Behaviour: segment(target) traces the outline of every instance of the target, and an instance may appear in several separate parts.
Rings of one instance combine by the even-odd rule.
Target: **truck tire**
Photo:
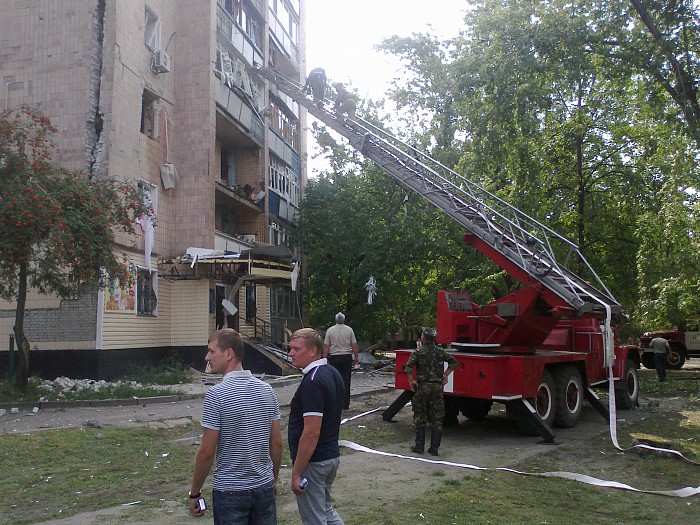
[[[467,399],[463,399],[460,406],[461,412],[467,418],[474,421],[481,421],[486,418],[491,408],[493,403],[491,400],[469,398]]]
[[[667,358],[667,364],[669,368],[676,370],[681,369],[685,362],[685,350],[680,344],[676,343],[671,343],[671,352]]]
[[[552,374],[545,368],[537,392],[536,397],[529,399],[530,403],[535,409],[537,413],[546,424],[551,427],[556,414],[555,403],[556,388]],[[519,402],[510,402],[506,404],[506,413],[508,418],[516,422],[523,433],[530,435],[538,435],[537,431],[527,419],[523,405]]]
[[[576,426],[582,410],[583,404],[583,385],[580,373],[576,367],[567,365],[554,370],[554,377],[556,389],[556,396],[554,425],[563,428],[571,428]]]
[[[615,383],[615,399],[616,407],[620,409],[631,409],[638,405],[639,387],[639,382],[636,363],[632,359],[628,358],[626,362],[624,377]]]

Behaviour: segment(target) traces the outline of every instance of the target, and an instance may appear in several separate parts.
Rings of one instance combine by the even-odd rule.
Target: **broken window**
[[[300,198],[300,177],[298,173],[274,155],[270,155],[269,162],[269,179],[268,186],[286,199],[290,204],[298,205]]]
[[[161,22],[158,16],[146,6],[145,11],[145,45],[154,52],[161,50]]]
[[[291,230],[285,225],[272,218],[270,218],[268,226],[269,228],[269,244],[276,246],[285,246],[289,247],[291,238]]]
[[[217,206],[215,208],[215,229],[225,234],[232,236],[236,235],[236,224],[235,215],[230,211]]]
[[[138,268],[137,273],[137,287],[136,291],[137,315],[157,316],[157,271],[144,268]]]
[[[271,118],[269,122],[270,126],[278,133],[295,149],[299,150],[299,124],[297,119],[293,114],[289,114],[282,103],[272,97],[270,99],[270,105],[272,112]]]
[[[235,158],[234,154],[222,149],[220,163],[220,178],[222,182],[232,187],[236,185],[236,179]]]
[[[153,139],[157,139],[159,136],[160,101],[158,96],[144,88],[142,99],[141,124],[140,130],[143,134]]]
[[[145,205],[151,209],[146,216],[154,223],[156,222],[158,195],[158,187],[144,180],[138,180],[138,186],[141,191]]]

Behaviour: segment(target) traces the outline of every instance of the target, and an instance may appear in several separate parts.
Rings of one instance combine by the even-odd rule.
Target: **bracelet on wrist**
[[[201,491],[196,494],[192,494],[191,490],[188,494],[190,499],[199,499],[201,496]]]

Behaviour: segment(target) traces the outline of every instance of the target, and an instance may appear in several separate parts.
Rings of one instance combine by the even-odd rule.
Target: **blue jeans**
[[[223,491],[213,490],[213,509],[214,525],[276,525],[276,499],[272,483],[254,489],[239,491]]]

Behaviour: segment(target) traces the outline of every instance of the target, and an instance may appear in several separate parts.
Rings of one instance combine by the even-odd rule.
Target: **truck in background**
[[[651,369],[655,369],[653,356],[649,349],[649,344],[652,339],[656,337],[662,337],[668,340],[671,347],[671,352],[668,356],[667,364],[670,369],[680,369],[689,358],[700,358],[700,319],[687,319],[675,330],[662,330],[646,332],[640,338],[641,363],[647,368]]]

